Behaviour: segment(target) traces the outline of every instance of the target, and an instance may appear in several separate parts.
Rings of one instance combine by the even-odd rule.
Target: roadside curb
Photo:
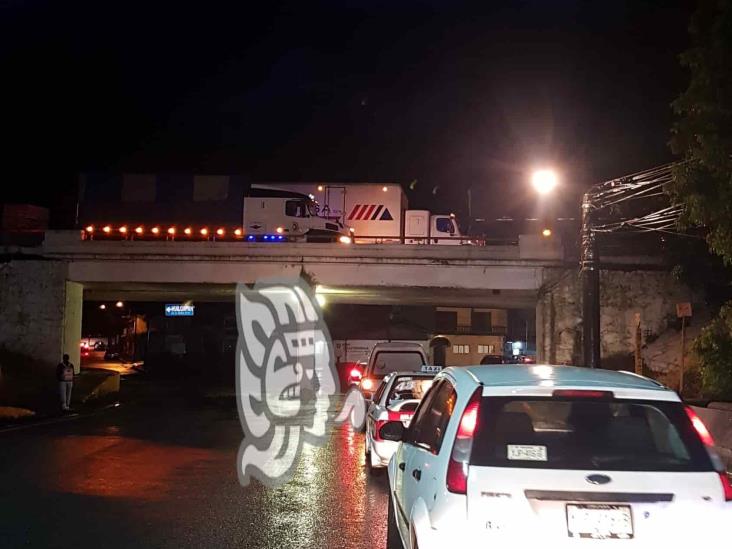
[[[60,416],[47,417],[39,420],[19,425],[10,425],[6,427],[0,427],[0,436],[6,433],[21,431],[32,428],[68,422],[82,418],[95,416],[103,412],[120,406],[120,402],[116,402],[95,409],[87,412],[76,413]]]

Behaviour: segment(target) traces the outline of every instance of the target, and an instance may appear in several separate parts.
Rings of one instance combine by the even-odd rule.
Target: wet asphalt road
[[[184,548],[215,547],[282,548],[340,548],[385,547],[387,491],[386,476],[370,477],[363,467],[363,435],[352,432],[351,427],[331,426],[329,443],[304,455],[292,482],[273,490],[256,483],[243,489],[237,481],[236,456],[242,435],[235,408],[220,401],[194,404],[173,389],[154,386],[138,379],[125,382],[129,403],[97,415],[0,435],[0,548],[31,547],[83,548],[87,547]]]

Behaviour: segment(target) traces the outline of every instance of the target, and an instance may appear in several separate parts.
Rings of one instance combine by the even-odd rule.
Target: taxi
[[[384,440],[379,435],[380,428],[389,421],[399,421],[404,427],[408,427],[410,421],[423,396],[431,386],[434,377],[442,368],[438,366],[423,365],[418,372],[407,371],[390,373],[385,377],[374,395],[367,414],[365,430],[365,460],[366,466],[370,473],[375,474],[387,466],[392,455],[398,446],[396,442]]]

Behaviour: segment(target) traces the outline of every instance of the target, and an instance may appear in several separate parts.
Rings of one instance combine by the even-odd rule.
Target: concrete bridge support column
[[[64,353],[68,354],[78,373],[80,358],[80,347],[83,294],[83,285],[68,280],[68,264],[64,261],[32,260],[12,260],[0,265],[0,348],[52,365],[57,364]]]
[[[635,313],[641,314],[641,323],[644,333],[659,335],[676,321],[675,307],[678,302],[699,300],[690,290],[673,277],[672,273],[662,270],[602,270],[600,277],[600,325],[602,368],[634,370],[633,358],[635,335]],[[545,273],[544,284],[539,292],[536,311],[537,335],[537,359],[544,362],[582,365],[582,312],[581,291],[577,269],[552,269]],[[656,369],[654,364],[647,364],[652,371]]]
[[[537,361],[554,364],[578,364],[581,359],[581,300],[578,282],[577,271],[573,269],[546,270],[545,277],[545,282],[538,294],[536,309]]]

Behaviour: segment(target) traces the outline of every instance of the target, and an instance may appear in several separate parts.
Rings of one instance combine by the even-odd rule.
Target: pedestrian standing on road
[[[73,386],[74,372],[74,367],[69,361],[69,354],[64,354],[61,363],[58,364],[57,369],[57,379],[59,383],[59,389],[62,413],[70,410],[71,396]]]

